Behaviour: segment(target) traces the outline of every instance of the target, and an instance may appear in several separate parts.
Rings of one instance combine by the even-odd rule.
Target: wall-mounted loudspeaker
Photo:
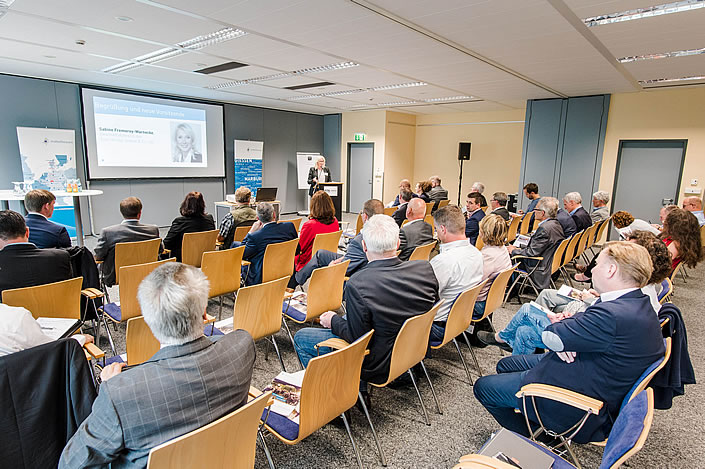
[[[459,145],[458,160],[470,160],[471,144],[470,142],[459,142]]]

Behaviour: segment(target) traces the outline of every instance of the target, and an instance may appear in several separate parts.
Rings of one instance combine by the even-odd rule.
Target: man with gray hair
[[[582,199],[580,193],[576,192],[569,192],[564,196],[563,203],[565,209],[570,215],[575,223],[578,232],[588,228],[592,225],[592,220],[589,214],[582,206]]]
[[[610,211],[607,205],[609,203],[610,197],[609,193],[605,191],[596,191],[592,196],[592,200],[593,210],[590,214],[591,219],[593,223],[607,219],[610,215]]]
[[[485,189],[485,185],[483,183],[479,182],[474,182],[471,187],[470,192],[478,192],[480,195],[480,204],[483,208],[488,206],[487,202],[483,194]]]
[[[510,214],[506,207],[507,205],[508,197],[506,193],[502,192],[495,192],[492,196],[490,202],[491,210],[492,208],[491,214],[495,214],[500,216],[507,222],[509,222],[511,218]]]
[[[347,283],[344,294],[347,313],[345,317],[330,311],[320,316],[320,324],[325,328],[305,328],[296,333],[294,340],[296,351],[305,367],[315,355],[331,352],[330,348],[321,347],[316,351],[315,344],[336,336],[351,343],[371,330],[375,331],[368,346],[370,352],[363,361],[361,378],[363,382],[384,383],[388,377],[392,347],[399,331],[406,319],[428,312],[439,299],[438,282],[429,261],[402,261],[395,255],[399,245],[399,228],[391,217],[381,214],[372,216],[362,228],[363,246],[369,262],[366,267],[353,275]]]
[[[171,261],[158,267],[141,282],[138,291],[138,299],[145,321],[162,347],[154,356],[136,368],[121,372],[124,363],[114,363],[105,367],[101,373],[102,383],[90,414],[64,448],[58,468],[101,467],[145,467],[151,448],[215,421],[246,403],[255,359],[254,341],[247,331],[240,330],[215,338],[206,338],[203,334],[203,321],[208,300],[209,284],[204,274],[196,268]]]

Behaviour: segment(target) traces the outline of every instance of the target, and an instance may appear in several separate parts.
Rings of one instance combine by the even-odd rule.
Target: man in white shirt
[[[440,298],[445,300],[436,315],[432,327],[430,337],[430,342],[437,342],[443,339],[447,319],[455,299],[463,291],[480,283],[483,275],[483,260],[480,251],[471,244],[465,235],[465,219],[459,207],[450,205],[439,209],[434,214],[434,222],[438,239],[441,243],[440,248],[440,253],[430,261],[439,284],[439,290]]]

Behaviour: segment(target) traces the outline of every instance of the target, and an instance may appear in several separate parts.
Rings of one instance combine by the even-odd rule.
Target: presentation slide
[[[87,89],[83,89],[84,120],[86,125],[86,141],[88,150],[89,174],[91,179],[185,177],[224,177],[223,112],[221,106]]]

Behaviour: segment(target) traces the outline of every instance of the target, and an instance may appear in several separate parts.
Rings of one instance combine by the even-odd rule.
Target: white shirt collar
[[[121,223],[121,224],[132,223],[139,223],[139,219],[124,219]]]
[[[603,293],[599,296],[602,302],[606,302],[615,300],[624,295],[632,291],[637,290],[637,288],[629,288],[625,289],[617,290]]]
[[[469,239],[465,238],[465,239],[454,241],[447,243],[442,243],[440,246],[440,252],[445,252],[445,251],[461,247],[467,246],[470,244]]]
[[[44,215],[43,214],[38,212],[34,212],[30,211],[30,212],[27,213],[30,214],[31,214],[40,216],[46,219],[47,220],[49,219]]]

